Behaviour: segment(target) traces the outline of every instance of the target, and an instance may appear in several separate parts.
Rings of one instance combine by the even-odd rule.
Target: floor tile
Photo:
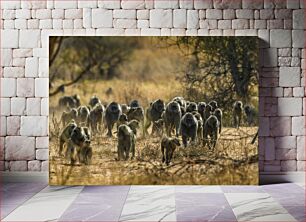
[[[304,222],[306,221],[305,214],[305,205],[301,206],[283,206],[296,220],[300,222]]]
[[[292,183],[280,183],[282,184],[278,184],[264,185],[260,187],[266,192],[269,193],[300,193],[304,192],[304,189],[296,184]]]
[[[292,221],[296,221],[288,212],[267,193],[224,193],[238,221],[261,221],[259,222],[266,221],[285,221],[287,222]]]
[[[219,186],[202,186],[198,185],[200,186],[175,186],[175,192],[178,193],[222,193],[221,187]]]
[[[222,189],[224,193],[262,193],[264,192],[261,188],[260,186],[221,186],[221,190]]]
[[[124,206],[120,217],[120,221],[165,221],[169,222],[172,221],[176,221],[175,208],[175,191],[174,186],[131,186],[131,188]]]
[[[176,193],[176,209],[177,221],[210,221],[226,221],[233,222],[237,220],[225,197],[223,193]]]
[[[273,198],[275,200],[281,204],[281,205],[298,206],[305,206],[305,193],[270,193],[270,194]]]
[[[48,221],[57,220],[64,212],[78,195],[83,188],[82,186],[78,187],[54,187],[48,186],[40,192],[35,195],[16,209],[6,217],[5,217],[3,221]]]
[[[82,193],[122,193],[120,192],[124,193],[128,192],[130,190],[130,186],[86,186],[82,191]]]
[[[32,193],[30,194],[36,193],[40,191],[44,188],[48,186],[47,185],[46,183],[3,183],[2,185],[1,183],[0,189],[1,193]]]

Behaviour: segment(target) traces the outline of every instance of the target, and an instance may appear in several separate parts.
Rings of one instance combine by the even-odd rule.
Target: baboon
[[[164,131],[164,119],[162,119],[164,118],[160,119],[154,122],[153,127],[154,127],[153,132],[154,130],[154,135],[156,135],[160,137],[163,135]]]
[[[235,128],[239,128],[240,126],[242,115],[243,107],[243,103],[240,101],[236,101],[233,105],[233,125]]]
[[[248,125],[251,126],[255,124],[256,123],[256,119],[257,113],[254,107],[250,106],[251,105],[246,105],[244,108],[244,112],[246,116],[246,120]]]
[[[101,102],[99,98],[95,95],[96,96],[91,97],[89,103],[90,107],[92,107],[92,108],[97,104],[99,104],[97,103],[101,104]]]
[[[77,110],[74,108],[72,108],[69,112],[63,111],[61,118],[61,121],[63,125],[63,129],[71,120],[77,120],[78,114]]]
[[[59,99],[59,107],[62,108],[76,108],[80,106],[80,97],[76,94],[72,96],[64,96]]]
[[[88,117],[89,119],[90,112],[87,106],[81,106],[77,109],[78,113],[78,122],[77,120],[78,124],[79,124],[83,126],[87,126],[88,124]]]
[[[215,109],[214,114],[217,118],[219,122],[219,133],[221,133],[222,129],[222,120],[223,114],[221,109],[220,108],[216,108],[218,109]]]
[[[119,162],[121,159],[126,160],[128,160],[130,152],[132,152],[132,158],[134,158],[135,154],[135,136],[131,128],[128,126],[124,124],[119,126],[117,135],[118,137],[118,143],[117,147],[118,157]]]
[[[139,100],[132,100],[130,103],[130,107],[132,108],[136,108],[141,107],[139,102],[137,101]]]
[[[204,116],[203,121],[205,124],[206,121],[212,113],[212,107],[208,104],[207,104],[204,111]]]
[[[212,108],[212,112],[214,112],[216,108],[217,110],[218,106],[218,105],[216,101],[214,100],[213,100],[208,103]]]
[[[132,120],[126,124],[130,127],[136,137],[137,135],[137,130],[138,130],[140,126],[139,125],[139,121],[135,120]]]
[[[198,105],[198,112],[201,116],[203,120],[204,119],[204,115],[206,104],[205,102],[199,102]]]
[[[194,117],[192,113],[187,112],[182,118],[181,120],[180,129],[184,146],[185,147],[187,147],[187,145],[189,138],[191,139],[192,143],[195,143],[197,137],[198,123],[197,119]]]
[[[91,129],[94,134],[102,130],[103,126],[102,128],[103,114],[105,110],[105,108],[101,103],[97,103],[90,112],[89,117],[89,125]]]
[[[197,134],[197,138],[198,144],[201,140],[202,142],[203,136],[203,120],[201,116],[198,112],[195,111],[192,113],[197,120],[198,124]]]
[[[209,149],[214,148],[215,148],[218,137],[219,122],[217,117],[215,115],[211,115],[206,121],[204,125],[203,145],[204,147],[207,143],[209,147]]]
[[[127,114],[130,109],[130,107],[126,104],[121,104],[122,113],[127,115]]]
[[[123,124],[127,125],[128,122],[128,118],[126,114],[121,114],[117,122],[117,132],[119,127],[119,126]]]
[[[180,143],[178,138],[175,138],[163,137],[161,141],[161,148],[162,156],[162,160],[163,164],[165,161],[166,165],[169,165],[173,157],[173,154],[177,146],[180,146]]]
[[[69,124],[65,126],[65,127],[62,131],[59,138],[59,156],[62,156],[62,152],[65,144],[69,142],[71,135],[72,132],[77,126],[74,120],[72,120]]]
[[[151,102],[149,106],[146,110],[146,114],[145,112],[146,117],[146,121],[144,125],[144,134],[147,134],[147,130],[150,126],[153,121],[153,126],[155,122],[156,121],[160,119],[161,119],[162,112],[165,110],[165,105],[163,101],[164,100],[159,99],[152,102]],[[155,132],[153,131],[154,127],[152,127],[152,134]]]
[[[192,112],[191,113],[195,111],[198,111],[198,108],[196,103],[194,102],[190,102],[188,106],[187,107],[186,111],[188,112]]]
[[[92,155],[92,147],[90,146],[91,140],[91,135],[89,129],[87,127],[83,127],[84,132],[86,137],[85,144],[80,150],[79,158],[80,162],[86,164],[84,165],[89,165],[91,163]]]
[[[110,137],[112,137],[112,131],[114,124],[118,121],[120,116],[122,113],[121,107],[118,103],[114,102],[111,102],[107,107],[105,111],[104,121],[106,125],[108,131],[107,134]]]
[[[162,116],[164,120],[166,131],[168,137],[171,137],[171,133],[174,128],[175,130],[175,134],[178,138],[179,134],[180,122],[182,116],[180,107],[179,103],[173,101],[167,104],[165,112],[162,115]]]
[[[186,113],[186,102],[184,98],[182,97],[176,97],[171,100],[177,102],[178,102],[180,106],[181,110],[182,116]]]

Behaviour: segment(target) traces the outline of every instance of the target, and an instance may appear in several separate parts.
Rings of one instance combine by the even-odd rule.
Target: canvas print
[[[50,136],[49,147],[50,154],[49,163],[49,184],[54,185],[216,185],[240,184],[251,185],[258,184],[258,37],[75,37],[49,37],[50,94],[49,131]]]

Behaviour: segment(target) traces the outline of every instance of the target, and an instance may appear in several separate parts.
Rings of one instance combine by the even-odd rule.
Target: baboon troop
[[[218,107],[217,101],[211,101],[207,103],[202,101],[197,103],[185,100],[183,97],[176,97],[166,103],[161,98],[151,102],[145,110],[137,100],[132,100],[129,105],[112,102],[105,107],[97,96],[90,97],[88,105],[81,105],[79,95],[65,96],[59,99],[59,107],[66,109],[62,112],[61,119],[63,128],[59,138],[59,157],[64,156],[67,161],[71,164],[79,163],[87,165],[91,163],[92,156],[94,151],[91,146],[91,132],[93,136],[102,135],[106,135],[112,138],[112,132],[115,124],[117,131],[117,148],[118,160],[125,160],[134,159],[136,146],[136,142],[139,138],[138,131],[142,128],[141,138],[148,136],[148,129],[152,124],[152,129],[151,136],[158,136],[160,140],[162,158],[162,162],[169,166],[176,148],[181,146],[180,139],[184,148],[191,147],[195,145],[207,146],[211,150],[215,149],[220,134],[222,133],[223,119],[223,113],[222,109]],[[257,116],[256,109],[250,105],[245,105],[240,101],[236,101],[233,105],[231,116],[233,120],[233,127],[238,129],[241,125],[243,116],[245,118],[245,123],[251,126],[256,124]]]

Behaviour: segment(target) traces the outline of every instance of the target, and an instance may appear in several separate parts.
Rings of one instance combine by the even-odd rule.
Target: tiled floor
[[[99,186],[85,187],[81,186],[67,187],[51,187],[41,183],[7,183],[1,185],[1,221],[109,221],[182,221],[186,222],[193,221],[230,221],[275,221],[305,221],[305,185],[292,183],[258,186]]]

